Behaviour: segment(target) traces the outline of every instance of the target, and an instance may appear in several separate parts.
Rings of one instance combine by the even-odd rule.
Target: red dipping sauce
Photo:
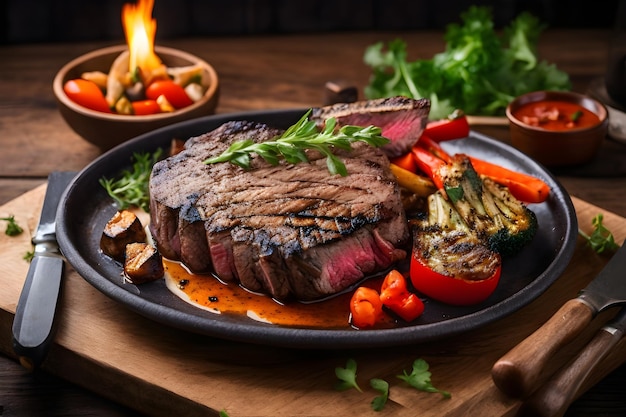
[[[600,118],[594,113],[582,106],[571,102],[551,100],[544,100],[525,104],[512,113],[515,118],[531,126],[553,131],[561,131],[585,128],[600,124]]]

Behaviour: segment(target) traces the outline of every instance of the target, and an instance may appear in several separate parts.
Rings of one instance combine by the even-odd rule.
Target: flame
[[[152,11],[155,0],[140,0],[135,4],[124,4],[122,10],[122,22],[130,54],[129,61],[129,68],[132,72],[138,67],[144,71],[149,72],[158,68],[161,66],[161,61],[158,56],[154,53],[154,42],[156,31],[156,20],[152,18]]]

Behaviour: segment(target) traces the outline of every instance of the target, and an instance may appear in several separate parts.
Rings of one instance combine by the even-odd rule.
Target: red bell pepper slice
[[[423,134],[428,136],[437,142],[449,140],[460,139],[468,137],[470,133],[470,129],[467,117],[463,114],[453,114],[450,118],[432,121],[428,122]]]
[[[415,294],[410,292],[407,288],[405,277],[398,270],[391,270],[384,279],[381,289],[380,298],[384,305],[407,322],[411,322],[420,316],[424,310],[424,305],[421,299]]]
[[[415,158],[418,168],[426,174],[433,182],[438,189],[443,189],[444,185],[444,181],[439,173],[441,168],[446,164],[446,162],[420,146],[413,146],[412,152]]]
[[[359,287],[354,293],[350,301],[351,323],[356,327],[360,329],[365,328],[372,327],[382,319],[383,315],[383,305],[378,292],[372,288],[366,287]]]
[[[423,134],[420,138],[418,144],[416,145],[428,151],[437,157],[448,163],[452,162],[452,158],[450,154],[449,154],[443,149],[439,143],[435,141],[427,135]]]
[[[413,173],[417,172],[418,166],[416,160],[415,162],[415,157],[412,152],[407,152],[407,153],[399,157],[392,159],[390,162],[404,169]]]
[[[512,195],[519,200],[528,203],[540,203],[545,201],[548,197],[550,193],[550,189],[549,185],[539,178],[526,174],[508,169],[500,165],[495,164],[468,155],[473,166],[478,174],[488,177],[497,183],[508,187]],[[418,161],[418,166],[437,183],[431,175],[432,167],[439,164],[427,155],[420,151],[416,151],[417,148],[421,148],[445,162],[449,162],[453,159],[436,141],[432,140],[429,136],[423,135],[413,149],[413,153]],[[426,171],[430,165],[431,171]]]
[[[410,278],[413,285],[417,291],[431,298],[451,305],[466,306],[480,303],[488,298],[495,290],[499,282],[501,273],[501,265],[497,268],[491,276],[483,279],[472,280],[463,278],[445,275],[435,271],[426,264],[415,252],[412,255],[410,267]]]

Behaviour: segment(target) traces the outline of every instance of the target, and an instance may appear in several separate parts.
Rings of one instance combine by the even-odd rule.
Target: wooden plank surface
[[[490,371],[494,361],[545,321],[564,301],[575,296],[605,263],[608,257],[595,255],[580,242],[572,261],[561,278],[542,296],[516,313],[474,332],[436,342],[412,346],[352,351],[330,351],[296,350],[236,343],[188,333],[164,326],[139,316],[101,294],[70,269],[65,277],[61,312],[56,342],[43,368],[47,371],[149,415],[214,415],[224,409],[232,416],[300,416],[377,415],[370,407],[370,401],[377,393],[367,386],[370,378],[383,378],[391,383],[391,396],[386,408],[395,415],[413,415],[419,409],[421,416],[460,416],[471,415],[512,416],[519,404],[499,392],[491,382]],[[17,237],[0,236],[0,261],[3,266],[3,290],[0,294],[0,350],[12,356],[10,325],[28,266],[22,257],[30,248],[30,233],[36,225],[45,189],[43,185],[0,207],[0,215],[14,214],[19,223],[28,228],[27,232]],[[413,360],[421,357],[430,362],[434,386],[450,391],[452,399],[416,391],[403,385],[395,376],[411,366]],[[580,200],[574,199],[581,228],[589,228],[593,215],[603,211],[606,224],[621,242],[626,236],[626,220]],[[365,392],[334,390],[336,366],[344,366],[347,358],[355,358],[359,367],[358,379]],[[601,314],[583,335],[562,352],[552,363],[553,370],[565,362],[613,312]],[[595,377],[595,381],[606,375],[626,359],[626,347],[622,343],[607,365]]]

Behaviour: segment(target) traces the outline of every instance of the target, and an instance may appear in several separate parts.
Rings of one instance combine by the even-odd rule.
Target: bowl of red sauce
[[[553,167],[579,165],[591,161],[597,154],[608,131],[608,112],[604,105],[595,99],[579,93],[562,91],[536,91],[517,97],[507,107],[506,114],[509,121],[511,144],[532,158],[544,165]]]

